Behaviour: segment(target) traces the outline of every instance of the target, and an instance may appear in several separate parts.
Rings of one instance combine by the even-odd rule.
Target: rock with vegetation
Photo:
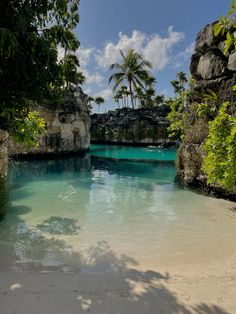
[[[216,28],[218,24],[214,23],[207,26],[198,34],[194,53],[191,60],[190,70],[193,79],[187,97],[187,105],[182,112],[181,120],[183,131],[183,140],[179,150],[178,156],[177,179],[183,186],[199,187],[213,193],[213,194],[236,200],[236,184],[235,179],[236,155],[235,145],[236,137],[235,117],[236,113],[235,107],[236,97],[235,87],[236,81],[236,64],[235,49],[232,47],[226,51],[228,34],[219,33],[216,37]],[[231,173],[230,177],[227,173]]]
[[[38,140],[44,132],[44,121],[37,112],[33,111],[35,104],[51,104],[51,110],[53,110],[53,104],[62,101],[65,93],[71,84],[78,85],[83,83],[85,79],[84,75],[79,71],[79,63],[76,52],[80,44],[75,35],[74,31],[79,21],[79,14],[78,12],[79,0],[69,0],[53,1],[52,0],[39,2],[31,1],[0,1],[0,57],[1,61],[0,70],[0,129],[8,132],[14,140],[28,145],[35,146]],[[5,157],[0,159],[0,168],[3,175],[5,171]],[[1,151],[6,152],[6,145],[1,147]],[[61,50],[59,55],[59,46]]]
[[[79,87],[71,87],[68,92],[64,102],[60,104],[55,104],[54,107],[50,106],[37,106],[37,111],[41,117],[46,121],[46,131],[39,141],[39,145],[30,149],[26,146],[20,145],[15,143],[10,146],[10,155],[20,155],[57,154],[81,152],[88,150],[90,146],[90,116],[87,104],[87,95],[83,93],[82,89]]]
[[[167,118],[167,115],[169,111],[169,107],[166,105],[162,105],[154,108],[142,108],[136,109],[126,108],[118,109],[114,111],[109,111],[108,113],[98,114],[93,114],[91,117],[91,138],[92,142],[101,143],[107,142],[110,143],[125,143],[148,144],[165,144],[172,143],[168,137],[167,129],[169,125]]]

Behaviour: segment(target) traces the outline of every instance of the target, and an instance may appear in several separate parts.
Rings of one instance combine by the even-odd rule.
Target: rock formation
[[[235,92],[232,91],[232,87],[236,82],[236,53],[232,52],[226,56],[223,53],[224,42],[222,37],[215,37],[213,33],[213,23],[205,27],[197,36],[195,50],[191,60],[190,70],[192,76],[196,81],[192,89],[193,92],[197,95],[195,100],[202,101],[203,95],[213,90],[219,96],[217,101],[220,105],[224,101],[230,101],[234,107],[235,105]],[[179,148],[178,161],[177,178],[180,183],[185,186],[199,187],[212,190],[216,193],[221,194],[225,192],[216,188],[207,186],[207,179],[202,170],[202,163],[204,158],[204,154],[202,148],[203,143],[208,134],[208,128],[206,124],[195,121],[195,125],[193,125],[193,130],[195,130],[195,135],[186,134],[186,138]],[[200,132],[201,136],[196,136]]]
[[[88,150],[90,146],[90,116],[87,105],[87,95],[85,95],[80,87],[71,87],[67,95],[63,104],[48,107],[46,106],[38,106],[36,109],[45,120],[46,122],[46,127],[47,131],[40,141],[40,146],[29,150],[28,148],[21,145],[12,144],[10,148],[10,154],[15,155],[23,155],[54,154],[75,153]]]
[[[6,131],[2,130],[0,130],[0,178],[6,176],[7,172],[8,162],[8,153],[7,146],[8,134]]]
[[[169,123],[167,119],[167,115],[169,111],[169,107],[165,105],[153,108],[146,108],[132,109],[128,108],[118,109],[114,111],[109,111],[108,113],[98,114],[93,114],[91,118],[91,141],[97,143],[121,143],[144,144],[161,144],[171,142],[168,138],[167,129]]]

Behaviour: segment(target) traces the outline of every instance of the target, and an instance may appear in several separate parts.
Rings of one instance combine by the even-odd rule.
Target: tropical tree
[[[185,85],[188,81],[188,80],[185,73],[182,71],[181,71],[176,74],[177,80],[173,80],[171,81],[171,85],[173,86],[175,94],[181,94],[185,89]]]
[[[79,64],[74,52],[79,46],[79,42],[75,35],[74,30],[79,20],[78,8],[79,0],[49,0],[29,1],[24,0],[22,1],[1,1],[0,6],[0,122],[1,128],[15,134],[22,133],[17,138],[27,140],[29,134],[25,134],[29,128],[22,127],[23,124],[28,125],[30,119],[33,119],[30,124],[33,127],[37,127],[37,114],[29,114],[34,104],[41,103],[51,104],[63,99],[64,92],[64,88],[69,86],[70,83],[78,84],[84,81],[82,74],[77,72]],[[58,46],[65,50],[64,56],[60,62],[58,62]],[[41,121],[38,122],[42,125]]]
[[[119,90],[123,99],[123,103],[124,107],[127,107],[128,109],[129,103],[128,99],[130,95],[130,94],[126,86],[121,86],[120,90]]]
[[[180,85],[180,86],[184,86],[184,84],[188,82],[188,80],[185,72],[181,71],[179,72],[177,72],[176,77],[178,78]]]
[[[100,105],[105,102],[104,98],[103,98],[99,96],[95,98],[95,102],[98,106],[98,113],[100,113]]]
[[[146,90],[150,88],[154,88],[154,84],[156,83],[156,79],[152,76],[149,74],[145,80],[145,84]]]
[[[122,50],[120,51],[122,58],[122,63],[115,63],[110,66],[110,70],[118,70],[109,77],[109,82],[114,81],[115,83],[113,88],[114,92],[122,83],[127,83],[130,96],[131,100],[132,107],[134,108],[134,90],[138,87],[142,87],[144,90],[147,77],[150,76],[148,71],[152,66],[149,61],[143,59],[143,57],[132,49],[129,49],[125,55]]]
[[[121,98],[122,100],[122,97],[119,91],[114,95],[114,97],[113,98],[116,103],[117,103],[118,107],[119,110],[120,108],[120,102],[119,102]]]
[[[157,105],[157,106],[163,103],[164,101],[164,95],[159,95],[157,94],[154,99],[155,105]]]
[[[88,104],[88,108],[91,114],[92,110],[92,101],[94,101],[94,97],[90,96],[88,96],[87,100]]]

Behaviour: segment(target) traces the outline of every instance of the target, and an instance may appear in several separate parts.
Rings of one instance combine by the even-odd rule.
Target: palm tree
[[[175,94],[179,94],[181,91],[181,89],[179,85],[179,81],[177,80],[173,80],[170,82],[174,89]]]
[[[148,75],[145,81],[146,89],[147,90],[149,88],[153,88],[153,87],[156,82],[156,80],[153,76],[149,75]]]
[[[117,103],[118,107],[118,109],[120,109],[120,105],[119,101],[121,98],[120,94],[118,91],[114,96],[113,98],[116,103]]]
[[[186,83],[188,82],[186,75],[187,74],[182,71],[181,71],[177,73],[176,76],[179,81],[180,85],[182,86]]]
[[[92,101],[94,101],[94,97],[90,96],[89,95],[87,99],[89,111],[92,112],[92,103],[91,105]]]
[[[104,98],[100,97],[96,97],[95,99],[95,103],[99,106],[98,109],[98,114],[100,111],[100,104],[104,103],[105,102]]]
[[[186,75],[183,71],[181,71],[176,74],[177,80],[175,80],[171,81],[171,85],[173,86],[175,94],[179,94],[183,92],[185,89],[185,83],[189,82],[188,81]]]
[[[146,80],[150,75],[147,69],[152,67],[151,63],[143,58],[140,54],[136,53],[133,49],[129,49],[126,56],[121,49],[120,52],[123,60],[121,64],[117,63],[112,64],[110,67],[111,70],[117,69],[118,71],[112,74],[109,79],[109,84],[113,79],[115,83],[113,90],[116,90],[118,86],[120,86],[123,82],[127,83],[131,100],[132,106],[134,109],[134,100],[133,98],[134,94],[133,92],[135,88],[139,86],[144,89]]]
[[[159,95],[157,94],[154,99],[155,103],[156,106],[157,104],[157,106],[163,103],[164,101],[164,95]]]
[[[149,87],[146,91],[144,98],[145,96],[145,106],[148,107],[153,107],[154,105],[153,97],[155,96],[155,90],[151,87]]]
[[[135,92],[136,92],[135,97],[137,99],[138,99],[139,106],[142,106],[142,104],[144,101],[144,95],[143,91],[141,87],[136,87]]]

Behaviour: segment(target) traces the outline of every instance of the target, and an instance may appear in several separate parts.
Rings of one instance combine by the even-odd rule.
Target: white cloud
[[[172,26],[170,26],[167,33],[166,37],[162,37],[158,34],[154,34],[150,36],[138,31],[134,30],[132,33],[131,37],[119,32],[119,39],[117,43],[109,42],[105,44],[104,48],[96,53],[95,57],[99,67],[104,68],[108,68],[111,63],[119,62],[120,58],[120,50],[125,52],[131,48],[143,55],[145,59],[149,60],[153,65],[154,70],[161,70],[165,68],[170,62],[171,56],[171,49],[179,42],[184,38],[184,34],[182,32],[178,32],[174,31]]]
[[[104,98],[105,101],[107,101],[111,99],[112,99],[112,94],[113,96],[111,88],[107,88],[105,89],[104,89],[100,91],[99,90],[96,94],[96,98],[98,96]]]
[[[192,55],[194,52],[195,46],[195,42],[193,42],[185,48],[184,51],[182,51],[178,54],[177,55],[173,60],[173,64],[175,68],[178,68],[184,65],[188,60],[190,63],[190,59]]]
[[[94,49],[93,47],[87,48],[86,48],[83,46],[82,46],[77,50],[77,54],[80,64],[81,68],[82,68],[86,67],[90,60],[92,53],[93,55]]]
[[[94,84],[99,85],[104,81],[104,77],[98,72],[93,73],[93,74],[89,71],[86,69],[82,69],[84,76],[85,74],[86,79],[86,83],[87,85]]]

